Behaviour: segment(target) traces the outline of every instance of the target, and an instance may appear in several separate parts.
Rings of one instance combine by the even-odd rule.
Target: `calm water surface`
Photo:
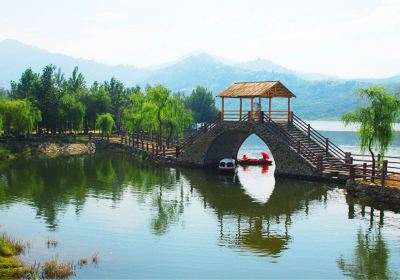
[[[1,230],[5,230],[18,238],[30,241],[31,247],[23,258],[26,262],[43,261],[58,255],[59,260],[77,260],[98,253],[100,260],[99,264],[77,269],[77,278],[178,278],[398,278],[400,274],[400,214],[388,210],[380,211],[346,197],[344,190],[328,184],[273,178],[273,168],[267,170],[259,167],[241,168],[235,177],[218,176],[213,170],[183,169],[160,167],[121,154],[100,152],[93,155],[52,159],[34,159],[0,164],[0,218]],[[265,148],[253,136],[242,150],[257,153]],[[49,237],[60,241],[55,248],[48,248],[46,242]]]

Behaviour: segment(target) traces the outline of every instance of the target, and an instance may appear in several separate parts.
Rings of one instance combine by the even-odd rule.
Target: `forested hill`
[[[204,86],[213,91],[215,95],[232,83],[238,81],[254,81],[279,80],[298,96],[293,102],[293,109],[302,117],[308,119],[333,119],[354,108],[357,100],[354,95],[355,89],[375,83],[384,84],[393,89],[400,89],[400,77],[394,77],[386,79],[344,80],[320,74],[311,74],[299,73],[265,60],[259,60],[235,64],[226,63],[219,59],[205,53],[196,54],[170,64],[150,69],[142,69],[131,66],[123,65],[111,66],[88,60],[75,58],[59,54],[50,53],[42,49],[11,40],[0,41],[0,85],[9,89],[11,80],[18,80],[21,74],[27,67],[31,67],[34,71],[39,72],[46,64],[54,64],[62,69],[66,73],[71,73],[74,66],[78,66],[80,71],[84,74],[89,84],[96,80],[101,81],[108,80],[113,76],[120,80],[128,86],[160,83],[176,91],[189,92],[198,85]]]

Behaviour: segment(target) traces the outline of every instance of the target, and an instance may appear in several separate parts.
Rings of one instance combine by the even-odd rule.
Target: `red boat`
[[[242,165],[271,165],[273,161],[269,160],[269,156],[267,153],[263,152],[261,152],[262,158],[259,159],[255,158],[249,158],[245,153],[241,159],[238,159],[238,163]]]

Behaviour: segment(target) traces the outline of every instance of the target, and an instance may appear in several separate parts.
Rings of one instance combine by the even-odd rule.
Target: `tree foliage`
[[[114,123],[115,123],[113,118],[111,114],[109,113],[103,113],[105,114],[98,115],[96,119],[96,128],[101,130],[103,136],[110,136],[111,134]]]
[[[35,127],[38,122],[41,121],[41,116],[40,111],[33,107],[31,103],[27,100],[12,100],[2,98],[4,99],[0,99],[0,119],[3,124],[5,133],[9,135],[20,136],[25,136],[30,135],[32,131]]]
[[[373,162],[375,162],[374,152],[378,152],[383,155],[387,150],[390,144],[395,139],[394,123],[399,120],[400,106],[400,99],[395,95],[388,93],[383,86],[371,86],[370,88],[360,89],[358,92],[359,97],[366,102],[367,106],[358,108],[353,111],[343,115],[342,119],[346,125],[353,124],[359,124],[360,126],[358,132],[360,139],[360,146],[362,151],[369,150],[371,154]]]
[[[214,121],[217,116],[218,110],[215,104],[215,100],[212,94],[212,92],[205,88],[200,86],[196,86],[198,87],[192,91],[191,95],[187,98],[186,103],[187,108],[193,112],[193,117],[195,122],[197,123],[210,122]]]
[[[211,120],[216,116],[215,102],[210,91],[199,86],[188,99],[182,94],[174,94],[167,88],[161,85],[149,86],[143,92],[139,86],[127,87],[120,81],[113,77],[109,81],[95,82],[90,86],[87,85],[83,75],[76,66],[70,76],[66,76],[60,69],[53,65],[46,65],[40,73],[36,73],[30,68],[25,70],[18,81],[11,81],[11,91],[4,100],[24,101],[30,106],[27,111],[37,115],[32,116],[38,133],[61,134],[67,132],[78,132],[83,129],[87,132],[107,124],[106,133],[112,133],[108,128],[113,129],[118,133],[128,131],[130,132],[144,130],[151,132],[157,131],[160,143],[163,135],[167,135],[168,139],[182,135],[185,128],[189,127],[193,121],[192,111],[196,114],[195,121],[200,122]],[[11,125],[11,120],[8,116],[2,120],[5,133],[16,133],[16,125]],[[97,125],[100,117],[102,125]],[[40,113],[41,118],[38,118],[37,112]],[[113,124],[109,126],[111,119]]]

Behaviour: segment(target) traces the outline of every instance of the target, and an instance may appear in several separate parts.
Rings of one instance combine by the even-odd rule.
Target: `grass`
[[[25,249],[29,247],[29,243],[25,243],[9,236],[4,233],[0,235],[0,279],[22,279],[20,278],[29,279],[65,279],[76,275],[74,262],[60,262],[57,256],[43,263],[35,263],[29,267],[25,265],[14,256],[24,253]],[[48,238],[46,243],[47,243],[48,248],[58,246],[58,241],[53,238]],[[78,262],[80,268],[86,266],[90,263],[87,258],[81,258]],[[99,258],[96,252],[92,257],[92,264],[97,265],[99,261]]]
[[[41,273],[40,271],[41,278],[48,279],[66,279],[70,277],[75,275],[75,267],[73,263],[74,262],[60,263],[57,258],[55,258],[45,262],[41,267]]]
[[[22,241],[12,238],[4,233],[0,236],[0,256],[4,257],[8,257],[16,255],[23,253],[27,245],[22,242]]]
[[[8,279],[13,278],[11,279],[21,278],[27,276],[31,272],[31,268],[24,266],[22,262],[12,256],[14,256],[23,253],[27,245],[21,241],[13,238],[3,233],[0,237],[0,278],[4,279]]]

